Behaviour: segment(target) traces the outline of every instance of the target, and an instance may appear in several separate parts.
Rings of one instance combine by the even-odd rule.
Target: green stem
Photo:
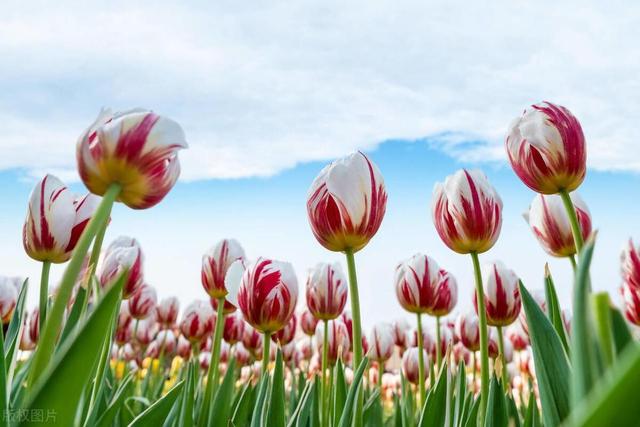
[[[479,320],[480,343],[481,363],[481,400],[479,412],[480,425],[484,425],[484,421],[486,413],[487,402],[489,391],[489,367],[488,344],[488,337],[487,324],[483,285],[479,259],[477,252],[471,252],[470,254],[473,262],[476,287],[477,308]]]
[[[354,253],[350,248],[345,251],[347,262],[349,278],[349,288],[351,305],[352,317],[353,343],[353,367],[354,371],[358,368],[362,360],[361,318],[360,313],[359,297]],[[363,417],[363,394],[362,389],[358,389],[357,402],[355,410],[354,423],[356,427],[361,426]]]
[[[571,263],[574,273],[575,274],[577,270],[577,263],[575,257],[575,255],[569,255],[569,257],[568,257]]]
[[[263,351],[262,368],[263,375],[267,373],[268,373],[268,367],[270,360],[270,349],[271,333],[269,332],[265,332],[264,335]]]
[[[475,396],[475,390],[477,374],[476,359],[476,351],[473,351],[472,354],[472,363],[473,369],[472,373],[473,393]]]
[[[582,248],[584,243],[582,234],[580,226],[578,220],[575,208],[569,194],[566,190],[561,190],[559,194],[562,200],[569,219],[573,235],[577,253],[579,254]]]
[[[420,403],[422,405],[424,404],[426,397],[425,377],[424,356],[424,347],[422,327],[422,320],[421,315],[419,312],[417,315],[417,332],[418,350],[419,372],[419,381]]]
[[[61,280],[55,299],[46,324],[42,329],[37,348],[34,354],[29,376],[28,388],[32,387],[45,369],[50,360],[54,350],[66,307],[83,264],[84,258],[92,241],[102,224],[109,219],[111,209],[117,197],[121,191],[121,185],[112,183],[103,196],[102,200],[81,236]]]
[[[323,319],[323,348],[321,366],[322,371],[321,374],[321,384],[320,393],[322,405],[322,420],[321,425],[329,427],[329,420],[327,400],[327,389],[328,391],[326,380],[327,374],[326,376],[328,361],[328,321]]]
[[[441,347],[441,342],[440,344],[441,339],[440,322],[440,317],[436,315],[436,372],[439,372],[442,360]]]
[[[39,311],[39,327],[41,331],[46,323],[47,308],[48,302],[49,280],[49,276],[51,265],[51,261],[42,261],[42,267],[40,288]]]
[[[218,367],[220,355],[221,342],[224,326],[224,309],[225,297],[217,298],[217,308],[215,329],[213,338],[211,359],[208,370],[207,379],[207,385],[205,391],[203,402],[202,420],[203,422],[199,425],[205,425],[212,422],[211,401],[215,395],[216,388],[219,382],[219,369]]]
[[[507,363],[504,351],[504,343],[503,330],[501,326],[497,327],[498,336],[499,356],[501,359],[502,373],[501,371],[503,389],[506,392],[510,391],[508,374],[507,367]]]

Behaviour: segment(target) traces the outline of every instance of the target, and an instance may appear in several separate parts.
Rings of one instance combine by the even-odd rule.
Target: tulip
[[[186,360],[190,358],[192,351],[192,345],[190,341],[183,335],[179,335],[176,346],[176,354],[181,358]]]
[[[156,308],[156,317],[158,322],[163,329],[169,329],[173,327],[176,323],[179,310],[179,300],[175,297],[163,298]]]
[[[626,318],[632,323],[637,326],[640,326],[640,288],[632,286],[628,283],[624,283],[621,288],[621,292],[624,304],[625,314]]]
[[[155,338],[158,332],[159,328],[155,318],[151,317],[146,317],[146,318],[139,320],[136,325],[136,331],[135,338],[137,343],[143,347],[147,347]]]
[[[383,371],[383,364],[392,357],[395,343],[394,340],[394,335],[392,326],[386,323],[377,323],[372,329],[370,337],[370,348],[368,354],[371,359],[378,361],[378,384],[381,388],[381,382]]]
[[[155,289],[148,285],[142,285],[131,297],[129,300],[129,310],[133,318],[137,320],[145,319],[155,313],[155,309],[157,304],[157,297]]]
[[[506,267],[503,263],[499,261],[485,266],[484,278],[486,277],[484,301],[485,301],[487,319],[488,325],[498,327],[499,329],[512,323],[517,319],[521,309],[521,301],[519,289],[519,278],[514,272]],[[477,296],[474,294],[474,305],[478,313]]]
[[[77,144],[77,160],[80,177],[91,192],[98,195],[104,195],[112,184],[118,184],[121,188],[117,199],[133,209],[144,209],[154,206],[164,198],[176,182],[180,172],[180,167],[177,153],[188,146],[183,132],[179,124],[172,120],[147,110],[137,109],[113,114],[110,110],[102,110],[95,121],[80,137]]]
[[[244,250],[238,241],[234,239],[224,239],[220,241],[205,254],[202,259],[202,269],[201,276],[202,284],[206,292],[214,299],[218,300],[226,297],[228,292],[225,285],[225,280],[228,269],[235,261],[246,258]]]
[[[296,316],[291,316],[290,320],[283,328],[276,332],[272,335],[272,339],[277,342],[282,346],[286,345],[293,341],[295,337],[296,332],[297,322]]]
[[[640,247],[635,246],[632,239],[630,239],[627,245],[623,250],[621,257],[621,273],[624,284],[625,282],[628,286],[640,289]]]
[[[569,257],[575,269],[575,261],[574,256],[577,252],[569,217],[560,196],[556,195],[547,195],[537,194],[534,199],[528,211],[525,215],[525,219],[530,226],[534,234],[543,248],[549,255],[557,257]],[[587,206],[576,192],[570,194],[571,201],[575,207],[578,221],[583,239],[585,239],[591,234],[592,228],[590,212]]]
[[[250,325],[245,323],[243,336],[242,341],[245,348],[252,353],[255,358],[259,354],[259,350],[261,349],[263,345],[262,341],[263,341],[262,335]]]
[[[222,301],[224,301],[222,307],[222,314],[225,318],[230,314],[236,312],[237,308],[237,307],[232,304],[232,303],[225,299]],[[213,298],[210,298],[210,302],[214,312],[218,313],[218,307],[219,309],[218,301],[220,301]]]
[[[310,337],[314,335],[318,321],[311,313],[311,312],[305,309],[300,316],[300,325],[301,329],[305,335],[310,336]]]
[[[29,316],[26,311],[23,316],[23,321],[22,319],[23,325],[21,331],[19,347],[20,351],[31,351],[36,347],[36,343],[31,340],[31,336],[29,328],[30,321]]]
[[[301,355],[304,360],[310,360],[313,354],[313,341],[311,338],[310,340],[306,340],[298,341],[298,345]]]
[[[316,331],[316,337],[317,349],[320,354],[324,353],[326,348],[327,356],[327,361],[330,366],[334,366],[340,356],[344,357],[348,352],[350,348],[350,343],[346,326],[340,319],[336,319],[327,322],[327,343],[326,347],[324,346],[323,331],[323,325],[318,324]]]
[[[159,332],[156,337],[154,342],[156,343],[159,349],[159,356],[162,357],[166,354],[172,355],[176,352],[177,340],[175,334],[170,330],[166,329]]]
[[[528,347],[529,343],[529,338],[523,329],[520,323],[515,323],[506,330],[506,335],[512,346],[515,351],[524,351]]]
[[[199,300],[197,300],[190,304],[185,310],[180,325],[180,329],[185,338],[187,338],[191,343],[198,344],[205,340],[213,330],[214,314],[209,304]]]
[[[394,343],[400,350],[402,354],[409,344],[408,341],[408,331],[410,330],[410,326],[408,322],[404,319],[399,319],[393,322],[393,329]]]
[[[521,117],[514,119],[509,127],[509,131],[505,143],[507,154],[512,167],[523,183],[536,192],[543,194],[555,194],[563,191],[570,192],[578,188],[585,178],[586,172],[586,145],[582,129],[577,119],[564,107],[547,102],[542,102],[524,111]]]
[[[440,323],[441,316],[449,315],[457,303],[457,283],[454,277],[448,272],[442,269],[439,273],[439,279],[437,287],[434,294],[434,300],[430,310],[430,314],[436,317],[436,341],[439,342],[441,341],[440,333],[442,329]],[[442,356],[446,351],[446,349],[442,352],[440,347],[436,347],[436,367],[439,369],[441,365]]]
[[[142,251],[139,244],[136,239],[124,236],[120,236],[110,244],[105,253],[101,269],[100,282],[103,289],[109,285],[125,271],[129,272],[128,273],[123,289],[123,299],[129,299],[143,284],[143,263],[144,259]]]
[[[28,328],[29,334],[29,338],[32,343],[37,344],[39,340],[40,330],[40,322],[39,318],[40,312],[37,308],[34,309],[29,317],[29,323]]]
[[[238,367],[247,366],[251,358],[251,354],[244,346],[242,342],[238,342],[234,347],[234,356]]]
[[[436,329],[436,339],[430,339],[431,345],[427,347],[430,354],[432,358],[436,357],[438,353],[441,355],[446,355],[448,348],[453,345],[453,332],[447,325],[443,324]]]
[[[423,349],[421,358],[419,354],[420,350],[415,347],[413,347],[406,350],[402,358],[402,371],[405,378],[413,384],[419,384],[420,379],[419,375],[419,371],[428,372],[429,364],[428,353]],[[420,364],[422,364],[422,369],[420,369]]]
[[[323,320],[332,320],[337,318],[343,311],[346,304],[347,296],[347,281],[339,264],[319,263],[311,272],[307,281],[306,288],[306,299],[308,308],[315,318]]]
[[[211,353],[209,352],[201,352],[198,357],[199,365],[202,370],[207,371],[209,370],[210,366],[211,357]]]
[[[281,347],[283,360],[285,364],[290,364],[294,362],[296,357],[297,350],[296,345],[296,343],[292,341],[286,344]]]
[[[475,276],[476,292],[479,302],[479,316],[481,367],[481,384],[480,423],[484,424],[489,386],[488,337],[482,277],[478,254],[488,251],[495,243],[500,233],[502,222],[502,200],[482,172],[461,170],[446,179],[444,183],[437,183],[434,189],[432,205],[433,220],[437,231],[444,243],[453,251],[463,254],[470,254],[473,262]]]
[[[18,297],[18,291],[15,286],[12,279],[8,277],[0,276],[0,317],[2,324],[6,325],[10,322],[16,306]]]
[[[461,343],[470,351],[475,353],[480,349],[480,340],[479,321],[477,315],[472,312],[468,312],[459,316],[456,323],[456,333],[459,338]]]
[[[462,362],[464,362],[465,366],[469,366],[471,361],[471,352],[460,342],[453,344],[452,352],[454,361],[457,366]]]
[[[225,320],[223,332],[223,338],[229,345],[233,345],[237,343],[242,340],[244,332],[245,327],[245,323],[241,313],[236,312],[225,317]]]
[[[436,262],[431,257],[421,254],[417,254],[408,260],[399,264],[396,268],[395,273],[395,288],[397,297],[400,304],[407,311],[418,314],[429,313],[432,309],[435,299],[435,293],[440,281],[440,268]]]

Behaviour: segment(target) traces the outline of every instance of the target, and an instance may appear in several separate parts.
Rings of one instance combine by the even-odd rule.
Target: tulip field
[[[544,292],[534,292],[538,284],[523,283],[505,259],[487,263],[484,259],[501,236],[503,200],[480,170],[454,170],[423,197],[431,200],[431,219],[441,242],[425,242],[425,253],[407,254],[394,271],[395,308],[410,314],[405,320],[363,328],[357,270],[358,254],[383,226],[388,195],[382,172],[366,154],[357,152],[329,163],[310,184],[306,203],[310,232],[327,252],[343,253],[343,263],[318,262],[301,282],[289,262],[264,257],[248,258],[240,241],[220,235],[202,258],[201,283],[182,284],[200,289],[202,299],[187,302],[170,295],[159,295],[145,280],[145,255],[134,230],[109,242],[105,237],[115,202],[140,211],[159,205],[180,176],[179,151],[189,147],[180,124],[143,108],[117,113],[105,109],[79,137],[76,148],[77,171],[88,192],[78,196],[54,175],[45,175],[31,191],[23,232],[24,251],[43,271],[38,281],[0,276],[0,313],[5,331],[0,336],[0,402],[3,425],[120,426],[302,426],[317,427],[618,426],[640,425],[640,348],[634,335],[640,320],[640,249],[630,239],[621,257],[620,295],[625,306],[614,305],[621,298],[593,290],[589,271],[597,241],[589,209],[577,192],[585,179],[588,144],[579,121],[563,106],[545,102],[530,107],[510,124],[504,144],[509,163],[524,186],[536,193],[525,216],[532,234],[550,257],[565,258],[567,271],[573,271],[572,283],[556,283],[548,266],[538,266],[545,274]],[[464,259],[474,275],[474,296],[459,313],[456,271],[444,270],[427,252],[432,244],[443,244]],[[51,264],[64,264],[64,274],[56,286],[48,280]],[[572,301],[562,305],[556,293],[559,286],[572,289]],[[39,305],[27,308],[27,291],[38,296]]]

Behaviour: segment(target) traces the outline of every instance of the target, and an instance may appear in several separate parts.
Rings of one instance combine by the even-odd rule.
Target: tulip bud
[[[419,350],[417,347],[413,347],[406,350],[402,359],[402,371],[405,378],[413,384],[417,385],[419,382]],[[423,369],[425,376],[429,374],[429,358],[427,353],[423,348]]]
[[[30,321],[27,311],[23,315],[23,321],[22,319],[23,324],[20,339],[19,349],[22,351],[32,351],[35,347],[35,342],[31,341],[31,336],[29,328]]]
[[[331,264],[325,263],[319,263],[311,272],[307,281],[306,290],[306,299],[308,308],[315,318],[325,320],[332,320],[340,316],[346,304],[348,284],[342,269],[338,263]]]
[[[630,239],[627,246],[624,249],[621,255],[621,273],[624,284],[625,282],[628,286],[640,289],[640,247],[635,246],[632,239]]]
[[[372,360],[384,362],[392,357],[395,343],[394,340],[393,328],[388,323],[377,323],[372,329],[370,337],[370,347],[368,355]]]
[[[129,274],[123,288],[123,299],[127,299],[137,291],[143,284],[143,255],[139,243],[134,239],[129,237],[121,236],[112,242],[105,252],[101,268],[100,283],[103,288],[109,285],[116,279],[126,270]]]
[[[197,300],[190,304],[185,311],[180,325],[180,329],[183,335],[192,343],[200,343],[207,338],[212,331],[213,330],[214,314],[209,304],[199,300]]]
[[[177,340],[176,350],[176,354],[183,359],[189,359],[191,355],[192,350],[192,346],[189,340],[180,334]]]
[[[446,325],[442,324],[440,327],[440,355],[444,358],[446,354],[449,347],[453,345],[454,340],[452,330]],[[437,354],[436,351],[436,346],[437,344],[435,339],[431,338],[429,345],[425,345],[433,359],[436,359]]]
[[[276,332],[272,335],[272,339],[276,342],[280,343],[281,347],[291,342],[295,337],[297,324],[297,320],[295,315],[290,318],[287,324],[283,328]]]
[[[353,322],[352,318],[351,313],[350,311],[344,311],[340,317],[340,319],[345,325],[347,329],[349,336],[350,343],[353,343]],[[367,353],[366,352],[363,347],[363,351],[365,355]],[[364,339],[364,334],[363,337]]]
[[[182,129],[179,124],[167,118],[145,110],[137,109],[115,114],[108,110],[101,111],[96,120],[79,138],[76,149],[79,174],[84,183],[92,193],[102,196],[112,184],[120,184],[121,190],[117,199],[133,209],[144,209],[154,206],[162,200],[174,185],[180,173],[180,167],[177,153],[188,146]]]
[[[495,359],[499,356],[499,346],[498,341],[499,339],[496,328],[491,328],[489,333],[488,352],[490,358]],[[513,358],[513,348],[511,342],[508,340],[504,340],[504,359],[506,363],[510,363]]]
[[[547,102],[543,102],[525,110],[521,117],[515,119],[511,124],[505,143],[507,154],[512,167],[523,183],[536,192],[544,194],[554,194],[564,191],[570,192],[578,188],[583,181],[586,174],[586,152],[585,139],[579,122],[567,108]]]
[[[7,324],[10,322],[17,303],[18,292],[12,278],[0,276],[0,318],[3,324]]]
[[[23,243],[25,250],[30,257],[38,261],[46,261],[56,263],[62,263],[68,261],[81,235],[98,205],[99,199],[91,194],[79,198],[69,191],[65,184],[53,175],[46,175],[36,186],[33,190],[30,197],[27,215],[23,229]]]
[[[546,195],[538,194],[534,199],[525,218],[542,247],[550,255],[557,257],[566,257],[577,254],[570,221],[560,195]],[[578,194],[575,192],[570,194],[577,216],[583,237],[585,241],[591,233],[592,227],[589,209]]]
[[[430,315],[440,317],[448,315],[454,308],[457,302],[457,282],[453,275],[445,270],[441,270],[439,273],[439,280],[434,295],[434,299],[429,312]]]
[[[395,275],[395,287],[398,300],[401,306],[406,310],[413,313],[428,313],[431,309],[435,300],[435,293],[440,281],[440,268],[436,262],[430,257],[422,254],[417,254],[408,260],[399,264],[396,268]]]
[[[131,297],[129,300],[129,310],[133,319],[143,319],[155,314],[154,312],[157,302],[157,297],[155,289],[148,285],[142,285]]]
[[[156,317],[158,322],[163,329],[170,329],[175,325],[177,318],[179,310],[179,300],[175,297],[163,298],[156,308]]]
[[[253,264],[248,266],[242,277],[242,281],[238,293],[238,305],[244,316],[245,320],[255,328],[264,333],[274,332],[284,327],[294,313],[298,294],[298,284],[293,268],[289,263],[260,258]]]
[[[39,337],[39,315],[40,313],[38,308],[36,307],[32,312],[29,318],[29,338],[32,343],[37,344]]]
[[[245,326],[245,322],[243,318],[241,313],[235,311],[235,313],[225,316],[223,334],[223,338],[228,344],[233,345],[242,340],[243,335]]]
[[[322,170],[311,185],[307,200],[307,210],[311,227],[314,235],[321,245],[331,251],[340,252],[347,250],[356,252],[363,248],[376,233],[379,228],[385,213],[387,196],[382,175],[375,164],[363,153],[357,152],[346,157],[336,160]]]
[[[483,275],[486,281],[484,288],[485,296],[484,294],[488,326],[506,326],[511,324],[517,319],[521,309],[521,302],[518,284],[519,280],[516,274],[499,261],[486,266]],[[477,295],[475,292],[473,298],[475,308],[477,313]]]
[[[310,360],[313,354],[312,340],[310,339],[304,339],[297,342],[297,345],[301,354],[302,358],[305,360]]]
[[[327,335],[328,359],[329,366],[334,366],[339,356],[345,357],[350,348],[350,342],[347,329],[344,323],[338,319],[328,321]],[[324,324],[318,324],[316,331],[316,341],[318,354],[323,354]]]
[[[305,335],[309,336],[313,336],[315,333],[315,331],[318,321],[311,313],[311,312],[305,309],[300,316],[300,323],[301,329]]]
[[[471,352],[477,352],[480,348],[480,341],[479,320],[476,313],[468,312],[459,316],[456,323],[456,333],[459,338],[461,343]]]
[[[228,292],[225,286],[225,278],[228,270],[232,263],[239,259],[246,258],[244,250],[238,241],[234,239],[224,239],[220,241],[205,254],[202,259],[202,267],[201,276],[202,284],[206,292],[214,299],[225,298]]]
[[[209,352],[201,352],[198,357],[199,363],[200,368],[204,371],[208,371],[210,363],[211,357],[211,353]]]
[[[151,316],[137,321],[137,325],[136,332],[136,342],[143,347],[148,346],[155,338],[159,330],[158,325],[155,319]]]
[[[432,211],[435,227],[440,237],[447,246],[454,251],[463,254],[474,252],[481,253],[488,251],[496,242],[500,233],[502,222],[502,202],[499,196],[486,177],[481,171],[473,171],[461,170],[446,178],[444,184],[440,183],[436,184],[433,194]]]

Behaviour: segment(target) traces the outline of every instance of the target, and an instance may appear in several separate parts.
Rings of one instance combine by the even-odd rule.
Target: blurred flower
[[[192,351],[192,346],[190,342],[182,334],[178,336],[176,347],[176,353],[180,358],[185,359],[189,359]],[[175,362],[175,357],[174,360]]]
[[[155,315],[155,310],[157,302],[157,297],[155,289],[148,285],[144,284],[133,294],[129,300],[129,311],[134,319],[143,319],[153,315]]]
[[[307,200],[307,210],[312,231],[319,243],[329,250],[339,252],[349,249],[356,252],[363,248],[375,234],[379,228],[385,213],[387,196],[382,175],[375,164],[363,153],[357,152],[346,157],[336,160],[324,168],[312,183]]]
[[[489,357],[493,359],[497,358],[499,355],[499,346],[498,341],[499,339],[497,331],[495,328],[490,328],[489,333],[489,341],[488,343]],[[506,363],[510,363],[513,359],[513,348],[511,342],[508,340],[504,340],[504,356]]]
[[[11,319],[17,303],[18,295],[18,291],[14,283],[14,279],[4,276],[0,276],[0,318],[3,324],[8,324]]]
[[[528,347],[529,343],[529,337],[522,328],[521,323],[517,322],[512,325],[506,330],[506,337],[511,343],[515,351],[523,351]]]
[[[307,360],[311,359],[312,355],[313,355],[312,340],[310,339],[302,339],[304,340],[299,340],[297,343],[299,350],[303,359]]]
[[[483,173],[477,170],[470,171],[461,170],[452,175],[447,177],[444,183],[437,183],[433,191],[432,214],[436,230],[443,241],[453,251],[463,254],[474,252],[481,253],[488,251],[497,241],[502,226],[502,201]]]
[[[295,361],[296,357],[297,350],[296,343],[292,341],[290,342],[281,347],[282,351],[282,355],[284,362],[288,365]]]
[[[245,348],[242,342],[238,342],[234,347],[234,356],[236,360],[237,366],[246,366],[250,362],[251,356],[250,352]]]
[[[157,319],[158,322],[163,329],[169,329],[173,327],[176,323],[179,310],[179,301],[177,297],[169,297],[163,299],[158,305],[156,309]]]
[[[450,328],[446,325],[442,324],[440,327],[440,343],[439,341],[440,348],[439,348],[442,359],[445,359],[445,356],[449,347],[453,345],[453,333]],[[436,359],[436,340],[432,335],[430,341],[425,341],[425,349],[427,349],[434,360]]]
[[[452,274],[444,270],[440,270],[438,283],[434,295],[434,299],[431,305],[429,312],[430,315],[440,317],[448,315],[454,308],[457,302],[457,282]]]
[[[249,351],[255,356],[260,353],[263,343],[263,337],[258,331],[248,324],[245,324],[243,337],[242,340],[245,348]]]
[[[392,357],[395,343],[393,329],[388,323],[378,323],[371,329],[370,340],[370,346],[368,356],[371,360],[378,361],[386,361]]]
[[[417,385],[419,382],[419,349],[415,347],[411,347],[405,351],[402,360],[402,371],[405,378],[410,382]],[[427,353],[423,348],[423,359],[425,376],[428,376],[429,372],[429,358]]]
[[[118,184],[122,187],[117,199],[133,209],[145,209],[153,206],[161,201],[175,184],[180,173],[180,167],[177,153],[188,146],[182,129],[175,121],[146,110],[137,109],[114,114],[109,110],[102,110],[95,121],[79,138],[76,149],[79,174],[84,183],[92,193],[102,196],[112,184]]]
[[[328,356],[327,360],[330,366],[335,365],[340,354],[344,358],[350,348],[350,342],[347,329],[344,323],[338,319],[328,321],[327,338]],[[323,354],[323,341],[324,329],[323,324],[318,324],[316,331],[316,341],[318,354]]]
[[[511,324],[517,319],[521,309],[521,302],[519,289],[518,285],[519,279],[515,273],[509,269],[501,262],[499,261],[485,266],[485,270],[483,273],[486,282],[484,287],[486,312],[488,325],[493,326],[506,326]],[[475,308],[477,313],[477,295],[475,292],[473,298]]]
[[[198,357],[200,368],[206,372],[209,368],[211,357],[211,353],[209,352],[201,352]]]
[[[185,310],[180,325],[180,329],[185,338],[186,338],[193,343],[199,343],[206,339],[213,329],[214,314],[209,304],[199,300],[198,300],[191,303]]]
[[[296,332],[297,320],[295,315],[290,317],[290,319],[284,327],[272,335],[272,339],[277,342],[279,342],[281,346],[283,346],[293,341],[295,337]]]
[[[640,326],[640,288],[633,286],[629,285],[629,283],[624,283],[621,288],[621,292],[623,299],[625,311],[625,315],[630,322],[637,326]]]
[[[621,271],[623,282],[634,288],[640,289],[640,247],[635,246],[632,239],[630,239],[627,245],[624,249],[621,255]]]
[[[567,108],[547,102],[533,105],[511,123],[505,143],[507,154],[512,167],[520,179],[531,189],[541,194],[554,194],[563,191],[571,192],[580,186],[586,174],[586,152],[585,139],[579,122]]]
[[[315,334],[315,331],[318,320],[312,315],[310,311],[306,310],[301,313],[300,318],[300,325],[301,329],[305,335],[312,336]]]
[[[393,322],[393,333],[394,341],[395,345],[399,347],[403,351],[408,347],[409,333],[411,327],[408,322],[404,319],[399,319]]]
[[[298,284],[293,268],[289,263],[260,258],[256,262],[249,266],[244,273],[238,294],[238,305],[244,316],[245,320],[255,328],[264,333],[276,331],[284,327],[294,313],[298,294]]]
[[[29,338],[32,343],[37,344],[39,337],[39,311],[38,307],[34,308],[29,317],[29,323],[28,328],[29,334]]]
[[[545,292],[540,289],[534,289],[536,290],[530,291],[531,295],[542,311],[546,314],[547,312],[547,308],[546,301]],[[528,338],[529,335],[529,331],[527,322],[526,313],[524,310],[521,310],[519,315],[518,320],[522,329]]]
[[[103,288],[111,284],[124,270],[128,271],[128,276],[123,288],[123,299],[127,299],[137,291],[143,285],[143,255],[139,244],[136,239],[124,236],[120,236],[111,243],[105,252],[103,261],[101,266],[100,283]]]
[[[456,323],[456,333],[460,340],[460,341],[469,351],[474,352],[479,351],[480,347],[480,341],[479,320],[476,313],[468,312],[459,316]]]
[[[224,341],[231,345],[233,345],[242,340],[245,327],[245,322],[243,318],[241,313],[237,312],[225,316],[224,321],[223,337]]]
[[[308,308],[315,318],[325,320],[331,320],[337,318],[343,311],[346,304],[348,283],[339,263],[319,263],[311,272],[307,281],[306,288],[306,300]]]
[[[26,218],[23,229],[23,242],[26,253],[32,258],[38,261],[46,261],[56,263],[62,263],[68,261],[81,235],[92,216],[99,203],[99,198],[92,195],[87,195],[79,197],[70,192],[64,183],[52,175],[46,175],[36,186],[31,193]]]
[[[22,320],[23,324],[20,338],[19,349],[23,351],[30,351],[34,349],[36,343],[31,340],[30,325],[30,318],[28,313],[24,311]]]
[[[570,221],[560,195],[547,195],[537,194],[534,199],[528,211],[524,216],[540,244],[548,254],[557,257],[566,257],[577,254]],[[592,229],[590,212],[587,206],[576,191],[569,195],[576,210],[577,218],[585,241],[591,233]]]
[[[159,330],[158,324],[153,316],[151,316],[137,321],[137,326],[135,327],[136,335],[136,342],[143,347],[148,346],[155,338]]]
[[[202,261],[201,281],[206,292],[214,299],[219,299],[227,296],[228,292],[225,285],[225,278],[228,270],[232,263],[239,259],[245,259],[246,257],[244,250],[238,241],[234,239],[224,239],[220,241],[203,256]]]

